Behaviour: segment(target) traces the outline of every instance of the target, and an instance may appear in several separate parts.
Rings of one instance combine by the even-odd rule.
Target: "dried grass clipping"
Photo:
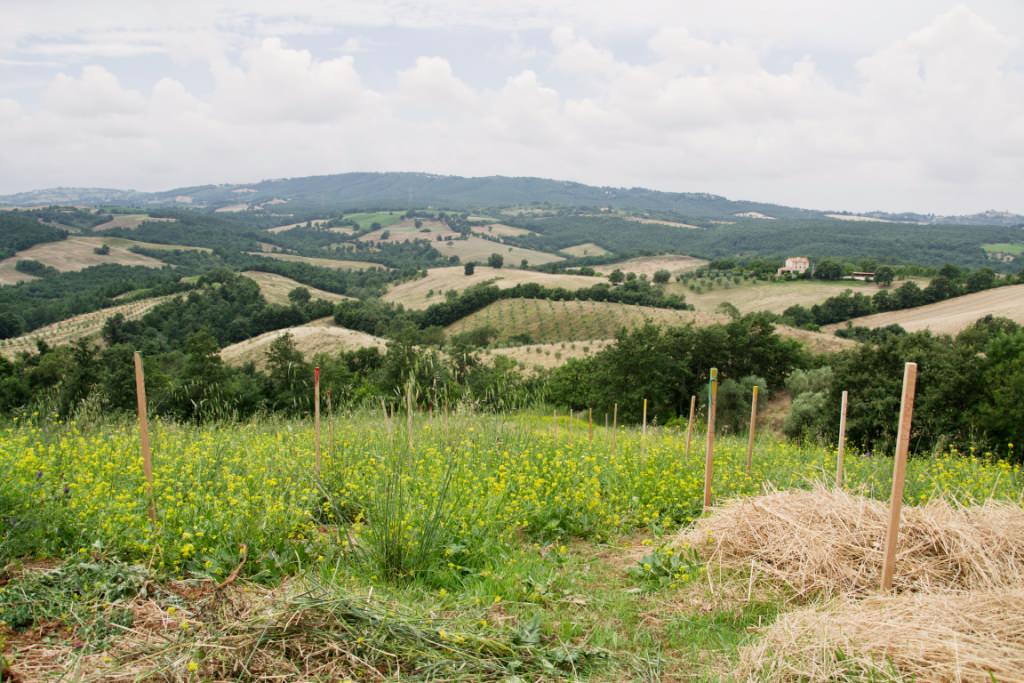
[[[758,642],[742,650],[736,679],[771,683],[843,681],[912,681],[980,683],[1024,683],[1024,589],[886,596],[844,602],[834,609],[809,607],[781,615]]]
[[[699,521],[678,539],[698,549],[707,560],[728,567],[751,569],[792,590],[796,599],[864,594],[878,590],[883,558],[883,545],[888,519],[887,503],[820,487],[813,490],[791,490],[727,502]],[[894,587],[896,591],[985,590],[1024,584],[1024,509],[1017,505],[992,501],[979,506],[957,506],[935,499],[922,507],[904,506],[898,542]]]

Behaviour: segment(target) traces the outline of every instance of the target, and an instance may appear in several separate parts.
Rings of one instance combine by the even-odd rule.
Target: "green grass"
[[[1003,253],[1018,256],[1024,253],[1024,243],[994,243],[990,244],[983,244],[982,247],[987,253]]]
[[[353,220],[357,222],[361,229],[369,229],[373,223],[379,223],[381,227],[387,227],[396,223],[402,219],[403,212],[399,211],[382,211],[378,212],[366,212],[346,214],[345,218]]]

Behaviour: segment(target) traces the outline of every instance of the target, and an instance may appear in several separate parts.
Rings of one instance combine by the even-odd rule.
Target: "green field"
[[[768,623],[786,607],[773,592],[705,567],[691,555],[655,550],[702,511],[703,450],[695,445],[687,456],[682,432],[663,428],[588,431],[584,422],[563,417],[556,428],[550,416],[417,416],[382,419],[378,412],[325,418],[321,476],[317,477],[310,421],[271,420],[220,426],[153,424],[154,490],[148,498],[133,423],[13,425],[0,432],[0,505],[7,523],[0,533],[0,563],[44,557],[64,559],[56,585],[30,571],[17,573],[0,591],[0,620],[9,624],[7,660],[15,674],[36,625],[60,635],[29,662],[36,672],[137,676],[150,669],[176,680],[230,679],[243,664],[252,676],[286,673],[291,680],[372,680],[402,674],[404,680],[597,680],[718,680],[735,665],[739,648],[757,638],[749,627]],[[836,455],[830,450],[759,438],[751,475],[744,472],[746,439],[736,435],[717,442],[715,480],[717,500],[754,494],[764,486],[803,487],[830,479]],[[1021,469],[953,453],[910,460],[905,501],[914,505],[935,497],[1020,499]],[[848,455],[847,486],[884,499],[890,488],[891,459]],[[146,515],[150,500],[155,508],[155,524]]]
[[[983,244],[982,247],[987,253],[1000,253],[1009,254],[1017,256],[1024,254],[1024,243],[994,243],[992,244]]]
[[[361,229],[369,229],[373,223],[378,223],[383,227],[387,227],[396,223],[402,220],[403,212],[395,211],[366,212],[346,214],[344,218],[352,220],[358,223]]]

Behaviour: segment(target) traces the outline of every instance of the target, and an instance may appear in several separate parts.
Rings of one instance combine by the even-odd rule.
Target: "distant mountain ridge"
[[[761,217],[801,219],[826,217],[826,212],[767,203],[727,199],[722,196],[705,193],[666,192],[637,187],[629,188],[592,186],[577,182],[528,177],[464,177],[411,172],[357,172],[340,174],[264,180],[256,183],[193,186],[155,192],[100,188],[53,188],[0,196],[0,205],[31,206],[58,204],[171,207],[214,209],[270,209],[276,205],[289,210],[302,209],[342,210],[378,208],[422,208],[464,209],[525,205],[582,206],[670,212],[698,218]],[[966,216],[938,216],[912,213],[894,214],[879,212],[849,215],[890,221],[1000,225],[1024,225],[1024,216],[992,211]]]

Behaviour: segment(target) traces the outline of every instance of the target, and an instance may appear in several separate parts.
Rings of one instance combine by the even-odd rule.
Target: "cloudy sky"
[[[972,212],[990,208],[1024,212],[1024,7],[1021,0],[946,2],[939,0],[631,0],[351,0],[160,0],[0,0],[0,193],[63,185],[148,189],[360,170],[412,170],[465,175],[533,175],[601,184],[713,193],[817,208]]]

